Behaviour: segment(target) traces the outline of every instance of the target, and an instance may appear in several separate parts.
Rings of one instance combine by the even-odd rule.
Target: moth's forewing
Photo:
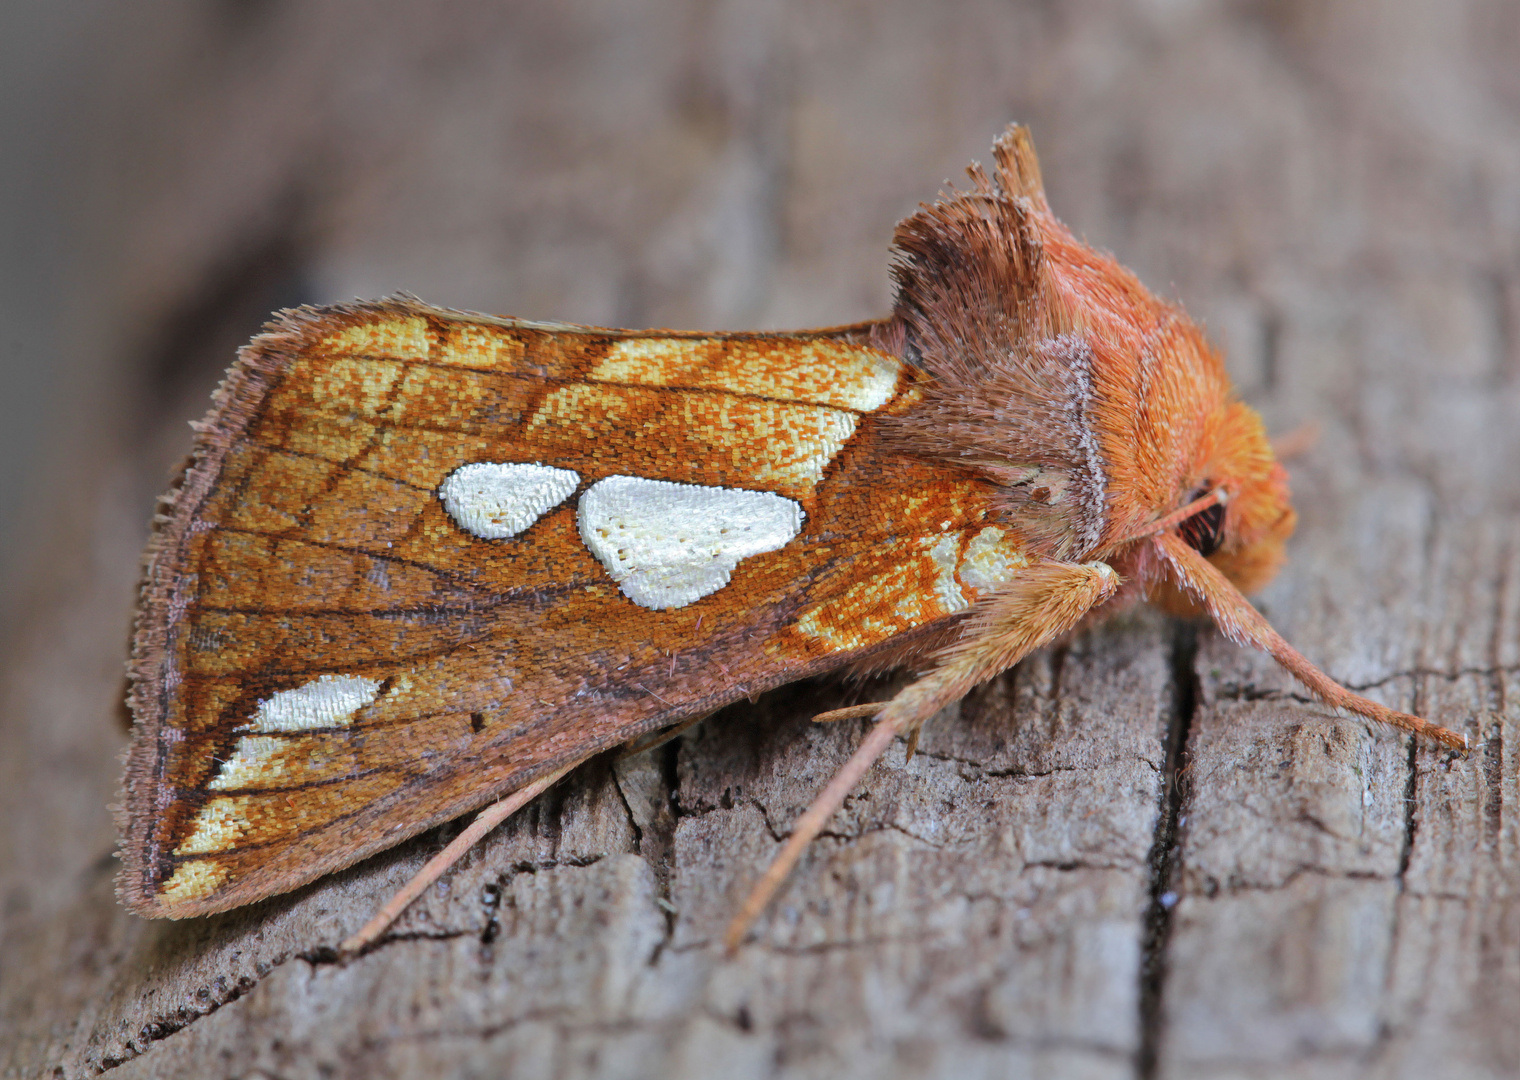
[[[955,468],[888,452],[880,443],[883,420],[915,399],[915,376],[894,358],[865,344],[870,326],[794,335],[644,334],[494,319],[393,302],[293,312],[245,349],[198,434],[197,453],[153,539],[132,662],[135,735],[126,773],[122,898],[140,914],[177,917],[222,910],[295,887],[494,799],[561,765],[695,713],[865,655],[888,640],[952,617],[1020,559],[1018,540],[988,522],[990,486]],[[588,490],[613,475],[679,483],[682,489],[633,486],[633,507],[651,489],[658,509],[679,519],[685,499],[732,499],[715,488],[768,493],[762,509],[794,507],[800,529],[780,546],[737,558],[728,581],[693,599],[665,589],[658,567],[642,566],[620,586],[606,560],[628,557],[580,514]],[[446,480],[468,464],[545,467],[549,493],[516,534],[492,538],[444,500]]]

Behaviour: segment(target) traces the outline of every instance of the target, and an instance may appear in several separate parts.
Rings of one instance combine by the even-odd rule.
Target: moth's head
[[[1294,524],[1286,482],[1256,413],[1235,398],[1222,359],[1182,309],[1157,298],[1111,256],[1078,240],[1050,211],[1028,130],[1016,125],[994,144],[995,171],[971,167],[971,190],[946,193],[898,225],[894,248],[895,305],[880,342],[926,374],[919,407],[892,421],[889,433],[903,452],[933,456],[979,472],[996,486],[998,516],[1022,536],[1031,554],[1068,561],[1114,560],[1165,590],[1165,573],[1148,573],[1143,552],[1158,523],[1210,491],[1224,499],[1189,516],[1182,533],[1244,592],[1265,585],[1283,560],[1283,545]]]
[[[1285,470],[1277,460],[1258,412],[1237,398],[1220,354],[1181,309],[1143,293],[1125,291],[1129,310],[1112,313],[1132,331],[1095,333],[1092,422],[1108,471],[1104,555],[1122,558],[1126,550],[1145,546],[1159,531],[1172,532],[1219,568],[1241,593],[1253,593],[1269,583],[1285,559],[1285,544],[1296,524]],[[1198,611],[1191,596],[1174,589],[1165,574],[1147,588],[1152,600],[1177,613]],[[1102,324],[1103,315],[1093,314],[1093,324]]]
[[[1123,559],[1126,550],[1154,535],[1159,521],[1217,566],[1243,594],[1261,589],[1280,568],[1297,518],[1291,508],[1286,472],[1276,458],[1258,412],[1238,399],[1221,354],[1180,307],[1158,298],[1112,257],[1077,240],[1041,203],[1030,217],[1040,237],[1049,319],[1083,347],[1078,350],[1088,367],[1082,416],[1095,442],[1103,475],[1102,538],[1087,557]],[[1191,599],[1171,591],[1164,576],[1150,588],[1151,598],[1174,610],[1195,610]]]
[[[1213,563],[1244,595],[1256,592],[1273,578],[1285,559],[1285,545],[1297,522],[1291,505],[1287,474],[1275,456],[1258,412],[1242,402],[1228,397],[1204,417],[1194,452],[1183,459],[1169,504],[1156,507],[1158,518],[1185,513],[1172,529],[1185,543]],[[1178,615],[1202,613],[1194,597],[1163,579],[1150,587],[1150,599]]]
[[[1249,594],[1264,586],[1276,573],[1284,558],[1284,547],[1296,524],[1296,515],[1291,505],[1287,474],[1274,455],[1258,412],[1239,401],[1229,403],[1220,418],[1211,458],[1203,468],[1208,474],[1198,488],[1219,487],[1228,499],[1218,509],[1210,508],[1186,520],[1178,530],[1188,544],[1212,560],[1241,591]]]

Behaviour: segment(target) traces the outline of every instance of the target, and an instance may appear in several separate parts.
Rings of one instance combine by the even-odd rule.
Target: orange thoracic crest
[[[972,190],[945,197],[901,223],[897,233],[897,311],[881,336],[934,376],[923,405],[897,419],[897,443],[907,452],[932,453],[982,473],[999,486],[999,510],[1020,527],[1032,553],[1053,558],[1122,560],[1149,524],[1209,490],[1221,489],[1227,500],[1207,514],[1206,551],[1243,590],[1259,589],[1275,573],[1294,522],[1286,482],[1255,411],[1235,399],[1222,359],[1182,310],[1159,300],[1111,257],[1080,243],[1049,211],[1026,130],[1017,127],[995,145],[996,175],[971,168]]]
[[[435,309],[410,299],[287,312],[239,354],[151,542],[131,666],[135,734],[124,781],[121,898],[142,915],[178,917],[222,910],[297,886],[512,792],[501,814],[590,755],[684,724],[740,697],[826,670],[918,663],[922,676],[875,712],[878,726],[805,817],[734,926],[731,943],[876,755],[972,687],[1096,615],[1142,596],[1207,612],[1232,639],[1267,650],[1324,701],[1461,746],[1461,737],[1343,690],[1278,637],[1240,593],[1270,579],[1294,522],[1285,481],[1254,411],[1234,399],[1220,358],[1181,310],[1158,300],[1114,260],[1077,242],[1048,209],[1027,131],[1015,127],[995,145],[997,169],[904,220],[895,235],[895,311],[883,322],[787,334],[693,334],[544,324]],[[384,918],[348,944],[372,940]]]

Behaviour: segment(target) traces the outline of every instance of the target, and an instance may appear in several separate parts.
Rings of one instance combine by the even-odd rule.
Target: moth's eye
[[[1207,558],[1217,551],[1223,539],[1222,533],[1226,507],[1222,504],[1216,503],[1190,516],[1179,525],[1179,531],[1186,543]],[[1202,497],[1211,489],[1206,485],[1190,496],[1189,501]]]

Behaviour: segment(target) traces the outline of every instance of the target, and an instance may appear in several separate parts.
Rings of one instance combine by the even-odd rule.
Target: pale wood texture
[[[0,725],[0,1074],[21,1077],[748,1077],[1506,1077],[1520,1073],[1520,85],[1520,16],[1508,1],[1073,4],[451,3],[389,12],[357,2],[143,4],[81,22],[57,61],[59,94],[38,103],[73,230],[55,313],[71,398],[11,601]],[[892,224],[1016,118],[1031,122],[1055,212],[1209,323],[1245,392],[1279,432],[1314,419],[1323,436],[1292,468],[1302,523],[1286,573],[1261,600],[1279,630],[1327,671],[1368,694],[1470,733],[1477,748],[1462,759],[1306,705],[1269,661],[1149,613],[1036,656],[932,726],[911,765],[895,747],[808,856],[749,946],[725,963],[715,937],[792,820],[861,736],[862,723],[809,726],[806,716],[856,700],[839,685],[801,685],[721,714],[664,749],[586,769],[489,840],[370,954],[344,965],[329,951],[448,838],[435,833],[293,895],[212,919],[149,924],[111,899],[117,701],[135,564],[151,497],[229,351],[271,305],[408,289],[436,303],[542,318],[701,327],[833,324],[886,310],[885,248]]]

